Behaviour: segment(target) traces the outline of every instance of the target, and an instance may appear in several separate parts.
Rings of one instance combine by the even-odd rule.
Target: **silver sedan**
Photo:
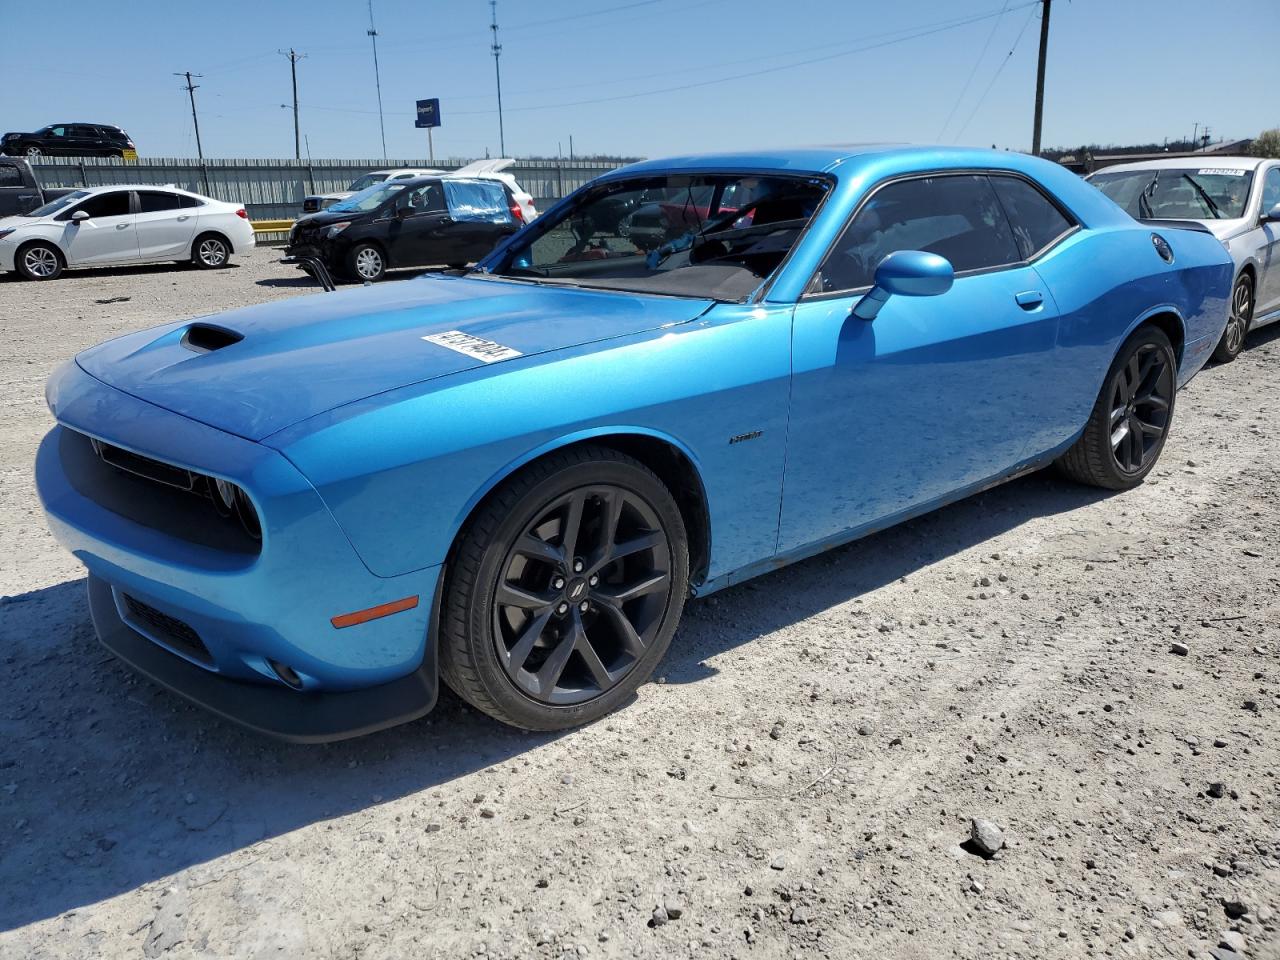
[[[1241,351],[1248,331],[1280,319],[1280,160],[1206,155],[1199,157],[1181,157],[1113,166],[1093,174],[1087,179],[1139,220],[1187,220],[1201,223],[1222,241],[1234,260],[1236,270],[1229,321],[1213,356],[1218,361],[1231,361]]]

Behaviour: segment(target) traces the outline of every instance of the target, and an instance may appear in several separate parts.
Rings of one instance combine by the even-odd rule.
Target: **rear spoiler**
[[[1169,229],[1178,229],[1204,233],[1213,235],[1212,231],[1204,224],[1198,221],[1192,220],[1164,219],[1149,219],[1141,218],[1138,222],[1151,227]]]

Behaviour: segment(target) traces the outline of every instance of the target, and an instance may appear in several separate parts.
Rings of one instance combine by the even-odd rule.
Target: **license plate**
[[[132,161],[138,160],[138,152],[134,149],[125,149],[122,153],[122,159]]]

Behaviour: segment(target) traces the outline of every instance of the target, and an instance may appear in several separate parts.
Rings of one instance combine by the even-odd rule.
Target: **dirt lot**
[[[47,536],[31,482],[33,451],[48,425],[42,382],[58,362],[100,339],[157,322],[315,290],[262,250],[238,268],[209,274],[163,268],[76,274],[46,285],[0,278],[0,381],[0,957],[971,957],[1205,957],[1224,940],[1249,957],[1280,957],[1280,421],[1280,327],[1259,332],[1235,365],[1205,370],[1181,396],[1175,433],[1155,474],[1141,489],[1113,497],[1035,475],[857,544],[690,605],[660,678],[609,721],[559,736],[514,733],[446,697],[428,719],[379,735],[327,747],[284,746],[235,729],[133,676],[96,644],[88,619],[81,568]],[[990,861],[963,849],[974,816],[1002,827],[1007,846]]]

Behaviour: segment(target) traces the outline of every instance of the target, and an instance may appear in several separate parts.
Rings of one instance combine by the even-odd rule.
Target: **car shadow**
[[[422,720],[356,740],[316,747],[279,743],[237,728],[136,676],[97,644],[92,632],[82,578],[0,601],[0,830],[0,930],[12,929],[97,902],[272,837],[448,783],[574,733],[526,733],[510,729],[473,710],[443,689],[438,707]],[[1108,495],[1040,473],[1021,479],[841,548],[689,604],[685,620],[659,673],[669,683],[691,683],[715,674],[708,659],[938,562],[1035,518],[1076,509]]]
[[[56,280],[44,282],[58,283],[58,280],[94,277],[113,277],[146,276],[164,273],[176,273],[195,272],[198,268],[186,261],[166,261],[156,263],[127,266],[76,268],[67,268]],[[32,283],[41,281],[28,281],[15,272],[0,273],[0,283]],[[232,261],[210,272],[233,271],[241,268],[241,264]]]

